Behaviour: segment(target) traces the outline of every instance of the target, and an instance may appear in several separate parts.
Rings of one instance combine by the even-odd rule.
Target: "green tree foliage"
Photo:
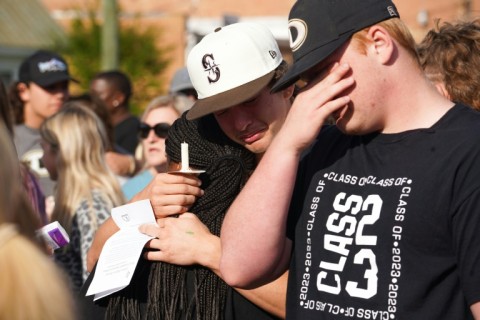
[[[162,35],[158,28],[146,27],[141,28],[141,22],[135,22],[128,25],[122,25],[119,33],[120,65],[119,69],[129,75],[134,87],[134,91],[131,103],[132,111],[138,115],[152,98],[163,93],[165,85],[162,74],[170,62],[168,55],[172,48],[157,46]],[[87,18],[78,18],[73,21],[67,35],[67,45],[57,49],[66,57],[71,67],[71,72],[80,82],[79,91],[87,91],[91,78],[101,69],[101,24],[95,19],[95,15],[92,11]]]

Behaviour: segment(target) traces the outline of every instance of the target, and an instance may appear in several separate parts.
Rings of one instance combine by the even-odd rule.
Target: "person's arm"
[[[110,236],[116,233],[119,229],[111,217],[109,217],[98,229],[94,237],[91,245],[87,252],[86,263],[87,261],[86,267],[88,272],[92,272],[93,269],[100,255],[103,246]]]
[[[105,153],[105,159],[108,167],[117,175],[127,177],[133,176],[134,174],[138,172],[141,166],[141,162],[136,159],[133,155],[127,154],[123,154],[113,151],[109,151]]]
[[[275,138],[252,175],[227,212],[221,231],[222,251],[220,265],[220,270],[225,281],[233,287],[251,288],[270,282],[286,270],[290,256],[290,248],[286,236],[286,221],[300,155],[316,138],[323,124],[332,113],[345,107],[350,101],[349,97],[341,94],[349,87],[353,85],[353,77],[347,74],[350,70],[348,65],[334,67],[323,80],[317,79],[302,92],[298,94],[281,129]]]
[[[287,271],[280,276],[280,277],[273,281],[257,288],[248,290],[244,289],[234,288],[247,299],[262,309],[279,318],[285,319],[286,313],[286,297],[287,293],[288,271]]]
[[[480,320],[480,302],[476,302],[470,306],[470,308],[475,320]]]
[[[222,278],[219,270],[219,266],[221,249],[220,238],[210,233],[207,227],[193,214],[188,212],[180,215],[178,218],[166,218],[157,220],[157,225],[143,225],[138,229],[144,233],[157,238],[148,243],[147,247],[153,250],[145,252],[145,257],[149,260],[165,262],[178,265],[189,265],[198,264],[207,267],[218,276]],[[285,318],[286,298],[286,292],[288,273],[285,273],[274,281],[270,283],[255,289],[248,290],[233,288],[247,299],[260,308],[280,318]]]
[[[163,173],[159,173],[154,178],[146,187],[132,198],[130,203],[146,199],[149,199],[157,219],[163,217],[170,215],[186,212],[191,205],[195,202],[196,198],[204,194],[200,187],[201,181],[196,177],[192,175],[183,175]],[[87,270],[91,272],[100,255],[103,246],[110,236],[120,230],[111,217],[101,225],[97,232],[87,255]]]
[[[92,220],[92,216],[89,211],[91,207],[85,206],[77,214],[78,227],[80,235],[81,243],[81,251],[82,269],[83,281],[87,280],[88,274],[93,270],[93,265],[89,267],[89,259],[88,252],[95,238],[96,230],[92,227],[95,223]],[[108,206],[100,199],[94,195],[93,198],[93,208],[95,208],[94,217],[99,225],[103,224],[109,216],[110,214]]]

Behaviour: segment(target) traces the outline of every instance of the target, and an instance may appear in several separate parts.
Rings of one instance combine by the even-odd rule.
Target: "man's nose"
[[[252,121],[252,115],[247,108],[241,105],[236,106],[232,107],[231,113],[232,117],[236,130],[241,131],[245,130]]]

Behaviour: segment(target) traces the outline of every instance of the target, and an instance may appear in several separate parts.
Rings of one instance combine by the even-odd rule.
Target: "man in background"
[[[40,143],[39,129],[45,119],[59,111],[63,104],[69,98],[69,81],[77,81],[70,76],[67,62],[59,55],[51,51],[39,50],[24,60],[20,65],[17,82],[12,85],[10,96],[11,103],[14,110],[15,119],[14,134],[14,142],[19,159],[26,164],[37,175],[40,186],[47,199],[47,213],[51,207],[54,183],[50,178],[41,160],[43,153]]]

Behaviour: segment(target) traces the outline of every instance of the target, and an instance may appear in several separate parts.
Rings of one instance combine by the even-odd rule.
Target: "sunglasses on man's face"
[[[142,122],[139,126],[138,131],[140,138],[144,139],[147,138],[151,130],[154,130],[155,135],[160,138],[166,138],[167,136],[168,130],[170,129],[170,125],[166,123],[158,123],[156,124],[152,127],[147,124]]]

